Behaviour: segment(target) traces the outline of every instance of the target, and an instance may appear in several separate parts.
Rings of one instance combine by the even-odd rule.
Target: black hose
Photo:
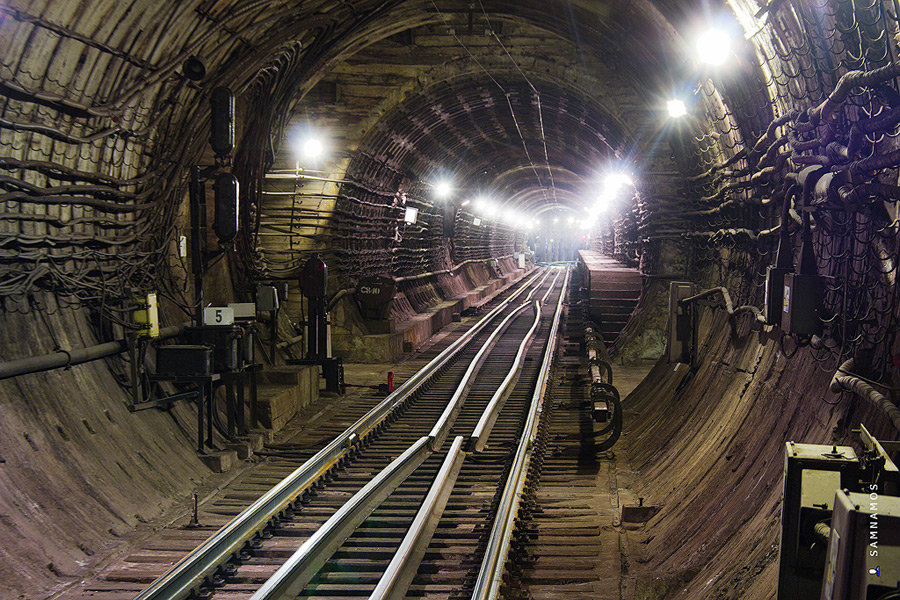
[[[128,350],[128,341],[124,339],[118,340],[84,348],[69,351],[63,350],[50,354],[19,359],[0,363],[0,380],[23,375],[46,371],[58,368],[68,367],[116,355]],[[182,324],[160,330],[159,340],[169,339],[180,334],[184,331],[186,324]]]

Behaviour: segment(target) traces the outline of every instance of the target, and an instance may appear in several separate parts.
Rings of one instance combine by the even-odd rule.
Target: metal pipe
[[[342,298],[348,295],[353,294],[357,291],[355,287],[340,289],[328,302],[326,306],[326,312],[330,312],[337,304]]]
[[[679,304],[686,305],[706,299],[710,298],[716,295],[721,295],[725,303],[725,308],[729,318],[737,316],[745,312],[749,312],[753,314],[756,321],[765,325],[765,319],[758,308],[750,305],[746,305],[733,308],[733,304],[727,289],[723,287],[718,287],[709,289],[687,298],[680,300]]]
[[[887,398],[862,379],[853,374],[854,360],[850,358],[838,368],[830,384],[830,388],[832,392],[850,391],[867,400],[881,410],[888,418],[896,429],[900,432],[900,409]]]
[[[124,339],[114,341],[70,351],[63,350],[50,354],[9,361],[0,364],[0,380],[23,375],[46,371],[58,368],[73,366],[119,354],[128,350],[128,341]],[[171,338],[180,334],[184,331],[186,324],[179,325],[162,329],[158,339],[162,340]]]

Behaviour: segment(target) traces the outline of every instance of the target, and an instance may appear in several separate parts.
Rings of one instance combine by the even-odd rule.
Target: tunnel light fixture
[[[448,199],[451,195],[453,191],[453,187],[452,183],[448,180],[439,180],[434,186],[434,194],[436,198],[443,200]]]
[[[306,158],[315,159],[320,157],[324,151],[324,145],[320,139],[314,137],[310,137],[304,140],[302,148],[303,156]]]
[[[470,204],[470,200],[468,198],[460,203],[460,206],[464,207],[469,205]]]
[[[405,211],[404,218],[405,223],[410,224],[415,224],[417,220],[418,208],[412,207],[406,207]]]
[[[614,172],[606,176],[605,183],[604,196],[611,196],[617,194],[622,189],[628,186],[634,186],[633,180],[626,174],[619,172]]]
[[[473,220],[473,225],[476,226],[480,226],[482,222],[480,218],[478,217],[474,217]]]
[[[490,219],[496,217],[499,210],[495,203],[486,197],[482,196],[477,198],[473,202],[473,207],[483,218]]]
[[[325,140],[319,131],[311,127],[305,127],[293,133],[290,138],[290,142],[298,167],[309,166],[319,161],[324,158],[327,151]]]
[[[713,28],[706,31],[699,36],[696,43],[698,58],[705,63],[714,66],[722,65],[729,57],[731,50],[732,40],[730,35],[726,31],[717,28]]]
[[[685,116],[687,113],[687,109],[685,103],[679,99],[671,99],[673,100],[668,100],[667,105],[668,112],[670,117],[675,118],[679,118]]]

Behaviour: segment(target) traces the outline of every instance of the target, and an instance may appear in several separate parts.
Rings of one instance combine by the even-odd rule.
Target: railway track
[[[134,598],[138,600],[172,599],[199,596],[221,599],[326,598],[373,597],[482,598],[497,593],[536,429],[542,391],[546,384],[568,271],[554,269],[538,274],[435,357],[401,387],[314,455],[288,446],[279,448],[273,461],[287,476],[279,482],[271,470],[234,497],[235,507],[261,492],[262,496]],[[226,505],[221,518],[233,516]]]

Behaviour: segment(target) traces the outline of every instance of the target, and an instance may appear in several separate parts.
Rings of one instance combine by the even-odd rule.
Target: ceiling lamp
[[[678,99],[672,99],[667,102],[667,106],[668,112],[670,117],[675,118],[679,118],[684,116],[687,114],[687,110],[686,106],[684,102]]]
[[[453,191],[453,186],[449,180],[439,180],[434,186],[434,192],[435,196],[439,199],[445,199],[449,198]]]
[[[698,54],[698,58],[703,62],[715,66],[722,65],[728,58],[730,54],[732,41],[730,35],[722,29],[709,29],[698,37],[696,46]]]

